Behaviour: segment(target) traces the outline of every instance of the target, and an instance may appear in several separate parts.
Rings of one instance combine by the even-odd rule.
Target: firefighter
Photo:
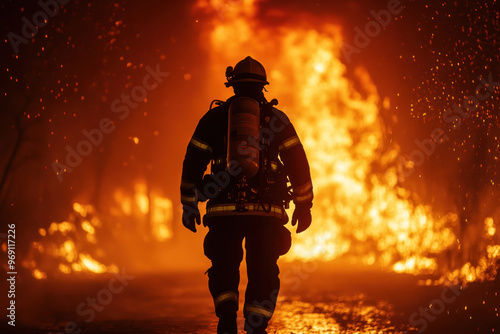
[[[276,100],[268,102],[264,95],[264,86],[269,84],[263,64],[247,56],[234,67],[227,67],[225,87],[233,87],[234,95],[225,102],[216,100],[199,122],[189,143],[183,164],[181,187],[181,200],[183,207],[183,225],[194,232],[201,222],[198,202],[208,200],[203,222],[209,229],[204,241],[204,252],[213,264],[207,271],[209,279],[209,289],[214,301],[216,315],[219,319],[218,333],[237,333],[236,319],[239,302],[239,267],[243,257],[242,242],[245,238],[246,259],[248,280],[243,311],[246,331],[255,334],[264,333],[275,309],[280,283],[277,262],[278,258],[288,252],[291,245],[291,234],[284,225],[289,221],[285,209],[291,199],[295,206],[291,223],[293,227],[298,223],[296,232],[300,233],[310,227],[313,193],[309,167],[305,152],[292,124],[284,113],[274,107]],[[209,163],[211,163],[211,173],[204,175]]]

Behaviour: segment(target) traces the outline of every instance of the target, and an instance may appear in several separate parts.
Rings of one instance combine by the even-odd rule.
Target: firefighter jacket
[[[204,224],[222,216],[231,216],[248,215],[274,218],[284,224],[288,221],[284,206],[288,196],[294,201],[295,205],[312,205],[313,191],[309,165],[302,145],[293,126],[285,114],[266,101],[264,97],[259,101],[261,112],[261,128],[260,163],[259,172],[247,182],[245,210],[236,211],[236,203],[238,179],[226,165],[228,126],[228,114],[229,106],[236,97],[235,95],[218,106],[209,110],[200,120],[188,145],[183,165],[181,185],[181,201],[183,205],[196,206],[198,201],[209,200],[204,218]],[[211,161],[211,174],[204,176],[207,166]],[[291,184],[292,196],[290,196],[287,184],[288,179]]]

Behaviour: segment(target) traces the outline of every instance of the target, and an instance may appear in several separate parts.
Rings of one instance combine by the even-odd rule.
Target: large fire
[[[380,114],[393,108],[389,99],[380,95],[368,72],[360,66],[349,75],[341,57],[342,27],[297,13],[293,22],[279,25],[265,24],[260,16],[258,0],[197,0],[195,14],[203,12],[209,20],[199,21],[205,28],[201,39],[211,65],[206,76],[211,83],[223,80],[224,69],[250,54],[267,67],[270,82],[268,98],[278,98],[281,103],[277,106],[289,115],[303,143],[311,166],[315,195],[312,226],[304,234],[294,235],[293,247],[284,260],[327,260],[342,259],[354,264],[383,266],[399,273],[438,274],[439,279],[422,281],[427,284],[491,279],[496,276],[495,262],[500,258],[500,246],[495,217],[487,217],[481,226],[482,253],[478,262],[474,263],[460,255],[466,246],[460,233],[459,212],[436,213],[431,206],[416,201],[414,195],[403,185],[404,179],[398,171],[400,148],[387,132]],[[132,190],[116,189],[112,194],[114,205],[101,212],[91,205],[74,203],[67,220],[54,222],[38,231],[40,240],[33,243],[24,265],[36,279],[44,279],[53,273],[69,274],[81,272],[102,273],[119,271],[110,249],[103,245],[114,240],[165,243],[173,238],[174,211],[172,200],[150,190],[144,181],[136,181]],[[218,89],[212,89],[213,99],[228,96],[229,92],[221,83]],[[283,17],[284,12],[274,11],[268,17]],[[1,248],[6,252],[6,243]]]
[[[342,28],[325,22],[320,23],[298,17],[290,24],[277,27],[263,23],[257,15],[258,0],[231,1],[199,0],[196,9],[205,11],[213,19],[207,26],[206,47],[209,53],[213,71],[209,77],[222,79],[223,69],[249,54],[262,62],[269,71],[269,98],[279,97],[280,107],[290,116],[301,138],[310,162],[315,194],[313,212],[313,226],[303,234],[294,236],[294,245],[285,260],[331,260],[342,256],[353,263],[389,267],[400,273],[439,273],[443,276],[436,282],[451,281],[469,281],[492,278],[497,274],[490,271],[499,255],[500,246],[493,241],[496,231],[494,218],[487,218],[484,223],[485,237],[490,243],[478,265],[474,266],[468,262],[455,268],[448,268],[448,264],[441,265],[441,255],[446,252],[458,254],[461,246],[458,236],[458,215],[454,213],[438,216],[430,206],[414,203],[410,192],[401,186],[402,176],[398,174],[397,157],[401,154],[398,145],[388,140],[379,114],[381,110],[391,108],[389,99],[381,97],[366,70],[357,67],[354,77],[348,77],[345,65],[341,62]],[[222,88],[214,92],[224,97],[228,93]]]

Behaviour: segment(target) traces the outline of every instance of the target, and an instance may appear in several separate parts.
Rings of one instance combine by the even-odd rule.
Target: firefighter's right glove
[[[195,233],[196,233],[196,224],[200,225],[201,224],[201,220],[200,213],[197,206],[184,204],[183,207],[182,221],[184,226]]]
[[[291,223],[293,227],[294,226],[298,223],[298,227],[297,228],[296,233],[300,233],[306,230],[311,224],[312,218],[311,214],[311,210],[312,204],[310,203],[305,203],[303,204],[296,204],[293,214]]]

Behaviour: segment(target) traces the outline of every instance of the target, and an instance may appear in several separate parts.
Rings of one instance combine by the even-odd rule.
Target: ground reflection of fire
[[[279,316],[274,321],[275,326],[280,327],[275,324],[283,324],[282,326],[287,328],[287,332],[301,332],[310,330],[312,326],[317,333],[325,332],[342,333],[340,332],[355,333],[376,333],[383,329],[395,330],[394,326],[387,322],[387,319],[393,316],[394,312],[391,304],[380,300],[377,304],[371,304],[366,300],[366,296],[362,294],[348,296],[340,296],[336,300],[327,302],[310,303],[299,300],[284,300],[280,309]],[[336,323],[332,324],[332,318],[336,319]]]
[[[462,263],[450,264],[443,254],[451,254],[458,258],[462,247],[457,236],[459,229],[458,214],[453,212],[438,216],[430,206],[416,203],[411,193],[399,185],[403,178],[398,173],[397,158],[400,154],[398,145],[385,139],[384,125],[379,115],[381,110],[391,108],[389,99],[380,97],[368,73],[362,68],[355,69],[354,77],[348,77],[340,56],[342,37],[340,26],[300,19],[301,14],[290,24],[276,27],[259,20],[258,0],[247,0],[234,2],[198,0],[196,8],[211,17],[204,46],[210,51],[212,67],[210,77],[220,77],[225,67],[250,54],[268,67],[270,97],[279,97],[280,105],[292,118],[301,137],[310,161],[315,192],[313,212],[314,223],[304,235],[295,236],[293,248],[285,258],[290,261],[315,259],[328,260],[343,257],[356,264],[380,265],[401,273],[425,274],[436,273],[442,275],[441,280],[424,280],[424,284],[490,279],[496,276],[495,264],[500,254],[500,246],[495,240],[496,227],[493,218],[487,218],[484,223],[486,245],[480,264]],[[224,96],[228,93],[222,88],[214,93]]]

